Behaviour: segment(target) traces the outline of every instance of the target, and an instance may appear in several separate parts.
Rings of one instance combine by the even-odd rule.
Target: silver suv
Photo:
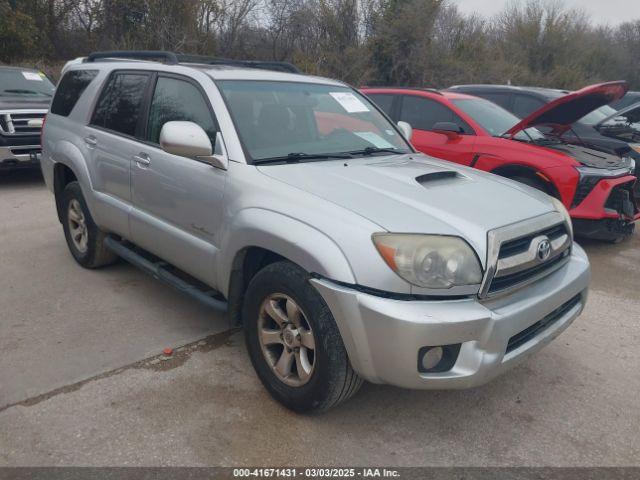
[[[510,180],[418,154],[409,143],[410,125],[394,125],[372,102],[352,88],[338,81],[294,73],[291,66],[182,58],[170,53],[135,53],[111,53],[90,55],[67,66],[45,123],[42,167],[48,187],[54,192],[57,209],[71,254],[82,267],[99,268],[121,257],[216,308],[228,310],[230,321],[244,325],[248,352],[261,382],[277,400],[295,411],[325,410],[353,396],[364,380],[417,389],[465,388],[483,384],[552,340],[581,313],[586,300],[590,271],[586,253],[573,241],[570,220],[564,207],[551,197]]]

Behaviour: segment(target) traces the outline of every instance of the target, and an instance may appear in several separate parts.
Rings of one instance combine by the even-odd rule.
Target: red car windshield
[[[478,98],[451,99],[454,104],[468,115],[486,131],[493,136],[500,137],[512,127],[521,121],[519,118],[501,107],[487,100]],[[537,129],[532,127],[518,133],[513,137],[518,140],[529,141],[542,140],[546,138],[544,134]]]

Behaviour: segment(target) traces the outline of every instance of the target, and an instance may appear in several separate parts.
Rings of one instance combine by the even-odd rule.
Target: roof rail
[[[208,65],[223,65],[279,71],[291,73],[301,73],[299,69],[291,63],[274,61],[239,60],[199,55],[183,54],[177,54],[173,52],[163,51],[107,51],[91,53],[83,62],[94,62],[100,59],[127,59],[157,61],[162,60],[168,64],[177,64],[186,63]]]
[[[294,65],[288,62],[272,61],[248,60],[240,60],[217,57],[212,57],[200,55],[182,54],[177,54],[178,63],[193,63],[209,65],[224,65],[280,71],[291,73],[301,73],[299,69]]]
[[[169,64],[178,64],[179,62],[176,53],[164,51],[105,51],[103,52],[95,52],[90,54],[84,61],[90,63],[100,59],[117,58],[124,59],[147,60],[163,60]]]

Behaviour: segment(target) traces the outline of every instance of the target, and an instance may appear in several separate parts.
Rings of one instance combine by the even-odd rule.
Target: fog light
[[[422,360],[422,366],[424,370],[430,370],[436,366],[441,360],[443,356],[443,351],[442,347],[438,346],[430,349],[423,355]]]
[[[461,346],[461,344],[449,344],[451,345],[429,346],[421,347],[418,353],[418,371],[422,373],[429,373],[444,372],[450,370],[456,363]]]

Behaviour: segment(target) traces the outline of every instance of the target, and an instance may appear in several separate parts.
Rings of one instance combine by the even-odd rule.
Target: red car
[[[365,87],[361,90],[395,121],[404,121],[413,126],[412,144],[419,150],[429,155],[501,175],[537,188],[561,200],[572,215],[576,235],[610,241],[617,241],[631,234],[640,215],[633,193],[633,186],[636,181],[634,160],[628,157],[624,158],[561,141],[562,134],[571,128],[571,124],[595,109],[622,97],[627,90],[627,82],[610,82],[587,87],[552,101],[522,120],[490,101],[464,94],[426,89]]]

